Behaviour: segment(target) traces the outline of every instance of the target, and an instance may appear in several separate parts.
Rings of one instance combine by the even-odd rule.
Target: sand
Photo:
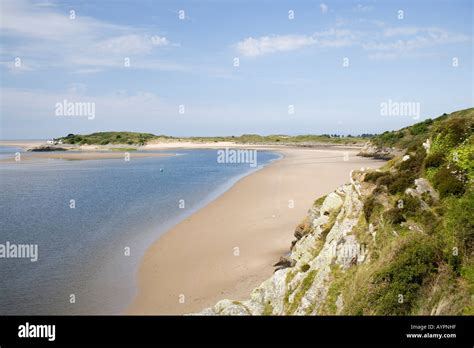
[[[127,310],[127,314],[175,314],[194,313],[213,305],[221,299],[243,300],[249,297],[250,291],[270,276],[275,269],[271,266],[283,255],[288,254],[295,228],[302,221],[315,199],[328,193],[348,181],[350,170],[365,167],[379,168],[384,162],[354,156],[357,150],[325,149],[296,149],[284,148],[279,150],[285,157],[242,179],[221,196],[171,229],[156,241],[146,252],[141,262],[138,275],[138,294]],[[344,154],[348,150],[349,160],[344,162]]]

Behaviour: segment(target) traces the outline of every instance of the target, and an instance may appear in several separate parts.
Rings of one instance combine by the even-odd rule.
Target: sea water
[[[220,195],[241,178],[278,158],[278,154],[267,151],[258,151],[258,166],[253,167],[246,163],[218,163],[216,150],[179,150],[162,152],[173,156],[161,157],[132,158],[128,161],[119,159],[72,161],[47,159],[0,163],[0,245],[37,246],[37,259],[14,257],[0,257],[0,314],[119,314],[124,312],[136,293],[138,266],[146,248],[170,228]],[[1,157],[12,156],[19,149],[1,147]]]

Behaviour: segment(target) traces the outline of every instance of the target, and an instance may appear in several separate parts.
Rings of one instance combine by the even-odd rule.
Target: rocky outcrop
[[[360,173],[351,173],[351,183],[340,187],[315,204],[309,211],[304,228],[300,226],[295,233],[296,238],[289,256],[280,260],[276,265],[279,266],[272,277],[265,281],[252,292],[249,299],[241,302],[226,300],[219,301],[215,306],[204,310],[200,314],[209,315],[298,315],[319,314],[327,299],[329,290],[334,277],[334,272],[346,272],[350,267],[366,261],[367,257],[363,247],[355,236],[354,229],[360,219],[363,209],[363,205],[360,195]],[[344,305],[343,297],[339,296],[335,300],[336,312],[341,312]]]
[[[400,154],[400,151],[396,150],[395,148],[383,147],[379,147],[375,145],[370,142],[367,142],[358,154],[358,156],[375,158],[373,159],[389,160]]]
[[[36,152],[44,152],[61,151],[67,151],[67,149],[65,148],[60,147],[56,146],[46,146],[42,145],[44,146],[40,146],[29,149],[27,149],[27,151]]]

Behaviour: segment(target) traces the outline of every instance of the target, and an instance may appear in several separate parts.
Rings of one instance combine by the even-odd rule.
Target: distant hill
[[[149,133],[125,132],[99,132],[86,135],[72,134],[60,138],[64,144],[91,145],[106,145],[110,144],[137,145],[143,145],[152,141],[189,141],[201,143],[228,142],[233,142],[241,144],[291,144],[303,146],[305,145],[326,144],[362,144],[368,141],[373,135],[365,134],[361,136],[342,136],[325,134],[323,135],[300,135],[296,136],[280,135],[273,135],[263,136],[255,134],[246,134],[239,136],[198,137],[174,137],[162,135],[156,135]]]
[[[143,145],[148,141],[157,137],[156,135],[149,133],[123,132],[99,132],[86,135],[69,134],[65,137],[60,138],[64,144],[91,145],[123,144],[132,145]]]

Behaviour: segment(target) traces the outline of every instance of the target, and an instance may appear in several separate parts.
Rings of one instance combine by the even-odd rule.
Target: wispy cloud
[[[246,57],[254,57],[277,52],[291,51],[310,46],[327,47],[341,47],[351,45],[356,36],[356,34],[348,30],[330,29],[330,30],[313,33],[312,35],[282,35],[264,36],[257,38],[250,37],[238,42],[235,46],[239,54]]]
[[[368,12],[372,10],[373,8],[373,6],[360,4],[357,4],[357,5],[354,9],[355,12],[359,12],[363,13],[364,12]]]
[[[57,8],[41,3],[35,6],[24,0],[2,2],[2,19],[0,23],[1,37],[9,40],[4,40],[2,58],[3,64],[9,68],[15,68],[11,63],[6,62],[7,58],[18,57],[28,66],[22,66],[22,71],[38,69],[61,68],[76,72],[85,72],[90,73],[100,71],[107,67],[124,67],[124,57],[134,57],[135,62],[142,61],[141,68],[151,67],[155,70],[165,66],[167,70],[174,66],[180,68],[177,64],[156,64],[150,56],[158,49],[177,46],[170,39],[158,33],[148,31],[138,28],[112,24],[89,17],[81,16],[78,12],[72,19],[69,12],[60,12]]]
[[[329,9],[328,5],[324,4],[326,3],[321,3],[320,6],[320,11],[322,14],[326,14],[327,13]]]
[[[250,37],[243,40],[234,45],[239,54],[246,57],[255,57],[273,53],[297,50],[310,46],[325,48],[336,48],[352,46],[358,46],[367,51],[369,58],[382,59],[386,58],[390,59],[405,56],[417,56],[426,55],[426,52],[420,52],[421,50],[443,45],[461,43],[469,41],[470,37],[464,34],[452,32],[438,27],[402,27],[388,28],[377,22],[367,21],[364,23],[372,25],[373,29],[364,31],[345,29],[341,27],[334,28],[324,31],[316,32],[310,35],[280,35],[264,36],[257,38]]]
[[[310,36],[296,35],[277,35],[273,36],[265,36],[258,38],[249,37],[241,41],[236,44],[237,51],[242,55],[248,57],[254,57],[280,51],[289,51],[308,46],[313,45],[315,42],[314,38]]]
[[[467,42],[470,40],[470,37],[464,34],[456,33],[440,28],[434,27],[399,27],[395,28],[385,28],[382,34],[364,43],[363,48],[371,52],[369,58],[382,59],[386,58],[391,59],[399,57],[426,55],[426,52],[421,52],[431,47]]]

